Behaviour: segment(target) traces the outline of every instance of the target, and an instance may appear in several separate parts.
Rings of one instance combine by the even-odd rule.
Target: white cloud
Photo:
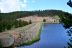
[[[27,0],[24,0],[24,3],[27,3]]]
[[[27,0],[1,0],[0,3],[0,8],[1,12],[10,12],[15,11],[19,11],[26,8],[27,6]]]
[[[28,6],[27,1],[28,0],[19,0],[19,2],[21,10],[26,10],[27,8],[27,4]]]

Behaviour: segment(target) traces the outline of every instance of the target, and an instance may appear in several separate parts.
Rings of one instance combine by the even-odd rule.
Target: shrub
[[[43,22],[46,22],[46,19],[43,19]]]
[[[29,20],[29,24],[33,23],[31,22],[33,21]]]
[[[0,48],[3,48],[1,41],[0,42]]]

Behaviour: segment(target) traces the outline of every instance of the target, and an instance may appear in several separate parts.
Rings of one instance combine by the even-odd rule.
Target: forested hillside
[[[40,16],[44,17],[42,16],[53,16],[57,15],[61,18],[61,22],[65,24],[65,25],[63,26],[68,27],[72,26],[72,22],[71,24],[72,20],[72,14],[70,14],[70,13],[59,10],[40,10],[36,11],[19,11],[7,13],[0,13],[0,32],[2,32],[2,31],[11,29],[13,27],[19,27],[24,26],[28,24],[29,24],[29,23],[25,21],[20,21],[22,20],[18,21],[15,19],[19,18],[23,18],[22,17],[34,15]]]
[[[14,19],[23,17],[32,15],[45,16],[52,16],[56,15],[61,16],[66,16],[66,14],[72,15],[70,13],[59,10],[39,10],[37,11],[19,11],[7,13],[0,13],[0,18],[2,19],[3,18],[4,19]],[[1,17],[2,17],[2,18],[1,18]]]

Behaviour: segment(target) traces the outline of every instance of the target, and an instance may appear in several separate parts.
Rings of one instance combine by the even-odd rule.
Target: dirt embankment
[[[49,17],[51,16],[45,17],[33,16],[27,16],[29,17],[25,17],[17,19],[17,20],[28,21],[28,23],[30,19],[32,22],[43,22],[43,19],[45,19],[47,23],[59,23],[59,18],[55,17]]]
[[[20,46],[20,45],[28,44],[29,42],[31,42],[37,39],[39,39],[40,28],[41,28],[42,23],[33,23],[33,24],[28,25],[24,27],[16,28],[17,29],[9,30],[9,31],[5,31],[6,32],[0,33],[0,34],[4,34],[1,36],[8,34],[12,35],[14,37],[14,44],[15,46]],[[7,41],[5,40],[5,41]],[[6,36],[7,37],[7,36]],[[4,37],[5,38],[5,37]],[[7,39],[7,38],[6,38]],[[11,41],[10,42],[11,42]]]

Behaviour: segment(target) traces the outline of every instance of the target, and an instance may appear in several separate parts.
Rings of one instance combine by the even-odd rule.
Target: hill
[[[36,15],[40,17],[44,17],[51,16],[49,17],[59,16],[60,18],[60,22],[61,20],[62,24],[63,22],[65,27],[69,27],[72,26],[72,22],[71,24],[72,20],[72,14],[70,14],[70,13],[59,10],[40,10],[36,11],[19,11],[7,13],[0,13],[0,32],[2,32],[4,30],[9,29],[13,27],[20,27],[25,25],[29,23],[25,21],[21,22],[23,21],[17,21],[16,19],[24,17],[32,16]]]

